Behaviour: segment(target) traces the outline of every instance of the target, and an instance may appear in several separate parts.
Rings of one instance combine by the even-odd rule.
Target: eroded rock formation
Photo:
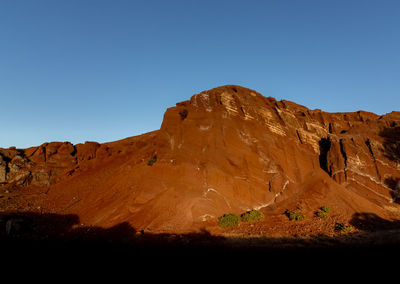
[[[17,149],[13,147],[6,149],[0,149],[0,183],[4,184],[25,186],[29,185],[38,186],[48,186],[56,183],[69,173],[79,167],[79,161],[89,160],[95,157],[97,149],[100,147],[100,144],[95,142],[88,142],[74,146],[69,142],[53,142],[46,143],[38,147],[34,147],[26,149]]]
[[[382,116],[362,111],[351,113],[329,113],[318,110],[312,110],[289,101],[278,101],[270,97],[265,97],[255,91],[238,86],[229,85],[202,92],[167,110],[160,130],[115,142],[102,144],[91,142],[75,145],[68,143],[53,142],[27,149],[0,149],[0,182],[5,188],[11,184],[28,187],[52,187],[41,206],[77,214],[86,222],[98,225],[114,225],[122,221],[129,221],[134,227],[163,231],[176,231],[202,226],[226,213],[239,213],[252,209],[263,209],[280,210],[300,203],[311,210],[323,202],[333,204],[342,214],[351,214],[355,212],[373,212],[381,216],[391,216],[398,211],[400,167],[399,148],[400,112],[393,112]],[[154,163],[148,163],[154,156],[158,157]]]

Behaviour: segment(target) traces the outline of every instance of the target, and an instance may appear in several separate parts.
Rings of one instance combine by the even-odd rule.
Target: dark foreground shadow
[[[400,127],[394,123],[391,127],[388,127],[379,132],[379,136],[384,137],[383,145],[383,149],[382,149],[384,156],[390,160],[400,164]],[[400,178],[396,177],[389,177],[384,180],[384,183],[392,190],[391,194],[393,199],[396,203],[400,203]]]
[[[384,138],[383,147],[383,151],[385,156],[389,159],[399,164],[400,160],[400,126],[393,125],[393,127],[389,127],[382,130],[379,134],[380,136]]]
[[[400,220],[388,220],[384,219],[373,213],[355,213],[349,223],[354,227],[361,231],[370,232],[379,232],[391,230],[400,230]],[[400,237],[399,240],[400,242]]]
[[[400,178],[392,177],[387,177],[389,178],[385,178],[384,182],[386,186],[390,188],[392,191],[390,192],[392,197],[393,201],[397,203],[400,203]]]
[[[155,265],[165,267],[216,268],[226,265],[244,267],[249,266],[254,267],[270,265],[292,270],[311,261],[313,266],[325,266],[334,259],[340,258],[342,264],[351,261],[370,259],[375,255],[376,259],[400,253],[400,233],[371,235],[369,240],[363,233],[351,234],[339,234],[333,237],[318,235],[306,237],[274,238],[263,237],[257,238],[242,238],[213,236],[206,230],[189,234],[151,234],[137,231],[127,223],[122,223],[110,228],[105,228],[81,225],[77,215],[42,214],[26,212],[24,213],[0,213],[0,242],[1,260],[10,263],[25,261],[42,265],[43,259],[52,265],[67,262],[82,265],[106,260],[108,264],[122,263],[126,266],[145,265],[148,269]],[[384,220],[374,214],[356,214],[351,221],[351,225],[366,232],[374,232],[378,230],[400,229],[400,223]]]

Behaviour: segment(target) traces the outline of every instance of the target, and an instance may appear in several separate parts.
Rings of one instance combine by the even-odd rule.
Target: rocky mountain
[[[320,206],[328,204],[341,220],[349,220],[356,214],[373,214],[387,220],[400,219],[400,111],[382,115],[361,111],[350,113],[328,113],[317,109],[312,110],[292,102],[263,96],[256,91],[235,85],[227,85],[193,95],[190,99],[166,110],[161,128],[156,131],[110,143],[87,142],[75,145],[68,142],[53,142],[26,149],[0,149],[0,191],[3,195],[0,204],[1,210],[39,210],[43,212],[63,214],[77,214],[83,224],[108,227],[127,221],[134,229],[155,232],[179,232],[215,228],[219,217],[228,213],[239,214],[257,208],[272,218],[265,218],[263,228],[271,227],[286,209],[300,209],[310,215]]]

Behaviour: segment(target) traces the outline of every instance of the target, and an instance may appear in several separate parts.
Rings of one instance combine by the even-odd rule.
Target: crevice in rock
[[[374,162],[374,164],[378,178],[380,179],[378,180],[381,180],[381,176],[379,172],[378,166],[377,165],[375,156],[371,146],[371,143],[369,139],[368,138],[365,142],[366,146],[367,146],[371,156]]]
[[[344,149],[343,140],[344,139],[340,139],[339,142],[340,146],[340,150],[342,155],[344,159],[344,171],[345,179],[347,182],[347,155]]]
[[[0,154],[0,158],[2,158],[4,169],[5,170],[4,175],[4,181],[7,182],[8,173],[10,172],[9,164],[11,160],[11,158],[1,153]]]
[[[323,116],[322,112],[319,110],[315,115],[315,119],[321,123],[325,128],[326,124],[326,123]]]
[[[17,149],[16,151],[16,155],[18,155],[22,157],[22,158],[26,158],[25,151],[22,149]]]
[[[273,108],[273,109],[278,118],[281,125],[286,126],[284,119],[282,118],[278,110],[279,108],[280,107],[277,107]]]
[[[300,143],[303,144],[300,134],[297,129],[296,132],[296,133]]]
[[[42,147],[43,153],[43,157],[45,164],[47,162],[47,158],[46,147]]]
[[[357,113],[361,122],[364,122],[364,120],[362,116],[360,111],[357,112]]]
[[[27,157],[29,158],[33,156],[35,156],[33,155],[37,152],[40,147],[36,147],[35,150]]]
[[[75,156],[77,153],[77,149],[75,145],[73,144],[72,143],[73,149],[73,153],[72,151],[71,156]]]
[[[7,156],[2,153],[0,153],[0,155],[2,158],[4,162],[8,164],[11,160],[11,158]]]
[[[329,123],[329,133],[332,134],[332,123]]]
[[[332,176],[332,170],[330,165],[328,168],[328,153],[331,147],[331,141],[329,137],[325,138],[322,138],[319,142],[320,155],[319,156],[320,168],[322,169],[330,175],[328,176]]]
[[[374,155],[374,154],[371,147],[370,141],[368,138],[365,142],[365,143],[368,148],[370,153],[374,160],[375,160]]]

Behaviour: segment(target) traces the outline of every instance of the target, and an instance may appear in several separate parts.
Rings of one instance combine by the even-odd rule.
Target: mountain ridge
[[[51,213],[77,214],[85,224],[109,227],[125,221],[138,230],[157,232],[193,231],[204,228],[217,233],[222,231],[216,224],[219,217],[227,213],[240,213],[254,209],[262,210],[267,217],[257,228],[246,228],[257,235],[284,220],[283,210],[300,208],[311,217],[318,206],[329,205],[334,209],[336,221],[347,222],[355,214],[369,212],[386,219],[400,217],[399,207],[397,203],[400,165],[399,145],[400,113],[396,111],[383,115],[362,111],[338,113],[324,112],[318,109],[312,110],[293,102],[266,97],[253,90],[235,85],[226,85],[196,94],[166,110],[160,129],[140,135],[106,143],[88,142],[74,145],[68,142],[52,142],[25,149],[0,149],[0,187],[11,199],[1,200],[0,207],[4,210],[39,210]],[[150,166],[149,162],[153,157],[156,161]]]

